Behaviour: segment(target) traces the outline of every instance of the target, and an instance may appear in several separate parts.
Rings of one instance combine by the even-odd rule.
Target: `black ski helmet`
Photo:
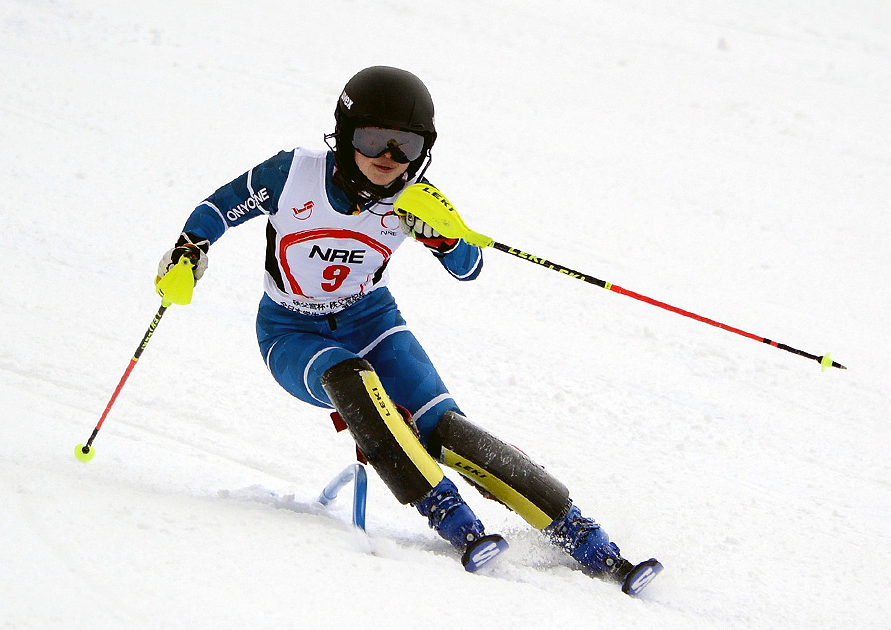
[[[382,199],[391,196],[399,191],[404,183],[401,179],[386,187],[373,184],[361,172],[355,162],[352,140],[355,129],[362,126],[375,126],[400,129],[417,133],[425,137],[425,141],[421,156],[410,163],[405,175],[410,180],[430,160],[430,150],[436,139],[433,101],[424,83],[416,76],[408,71],[386,66],[373,66],[360,71],[347,82],[338,100],[335,111],[336,131],[325,138],[334,138],[339,183],[350,192],[362,198]]]

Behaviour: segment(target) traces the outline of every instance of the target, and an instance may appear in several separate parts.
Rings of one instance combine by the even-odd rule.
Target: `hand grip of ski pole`
[[[168,308],[171,304],[186,305],[191,303],[195,282],[193,270],[194,265],[187,256],[182,256],[176,265],[156,282],[156,290],[162,299],[162,305]]]
[[[395,212],[401,216],[409,213],[419,218],[447,238],[458,238],[472,245],[484,248],[494,245],[494,239],[479,233],[469,228],[446,197],[432,185],[421,183],[417,183],[407,187],[394,203]]]

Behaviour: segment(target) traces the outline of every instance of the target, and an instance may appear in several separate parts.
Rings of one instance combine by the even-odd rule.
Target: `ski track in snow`
[[[891,8],[864,0],[837,6],[804,2],[531,2],[267,2],[262,11],[231,0],[192,3],[10,0],[0,5],[0,112],[3,200],[0,374],[0,500],[0,629],[391,627],[466,623],[493,630],[531,625],[666,629],[884,627],[891,614],[891,488],[887,314],[891,305],[887,213],[891,190]],[[491,250],[477,282],[454,283],[422,248],[407,243],[391,263],[392,288],[405,315],[468,417],[545,463],[633,560],[657,556],[667,569],[639,601],[581,573],[517,517],[467,489],[466,497],[483,521],[511,541],[510,552],[482,575],[465,574],[453,552],[412,509],[398,505],[373,473],[369,476],[368,537],[350,528],[348,492],[325,511],[314,503],[319,491],[355,455],[349,436],[334,433],[326,413],[294,401],[272,381],[256,348],[253,320],[262,287],[263,227],[260,219],[227,234],[214,247],[192,306],[169,309],[97,437],[95,460],[83,465],[73,457],[74,445],[87,439],[159,305],[150,285],[158,260],[175,238],[192,207],[216,188],[282,148],[321,147],[340,88],[355,71],[375,63],[406,67],[424,78],[436,102],[439,135],[430,174],[471,226],[497,240],[671,304],[816,354],[829,352],[850,370],[821,372],[816,363],[570,279]]]

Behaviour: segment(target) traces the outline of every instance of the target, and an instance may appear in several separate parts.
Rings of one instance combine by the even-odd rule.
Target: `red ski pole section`
[[[119,383],[113,393],[100,419],[95,428],[95,432],[98,432],[109,413],[111,408],[123,387],[125,383],[137,362],[136,358],[130,360],[130,362]]]
[[[611,284],[606,287],[610,290],[618,293],[664,309],[716,327],[731,332],[747,337],[754,340],[772,345],[777,347],[778,343],[765,338],[719,322],[696,314],[624,288]]]
[[[89,448],[109,413],[111,408],[140,357],[151,338],[167,307],[162,303],[146,332],[141,343],[135,352],[129,364],[112,395],[100,419],[84,447]]]

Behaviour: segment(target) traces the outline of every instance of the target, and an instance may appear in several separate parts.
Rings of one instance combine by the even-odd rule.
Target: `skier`
[[[455,469],[486,495],[505,504],[577,560],[586,572],[622,583],[625,591],[635,595],[662,568],[654,559],[635,566],[623,558],[598,523],[582,515],[564,486],[522,452],[467,421],[400,313],[387,285],[389,257],[408,236],[426,246],[452,276],[461,281],[475,280],[482,268],[482,250],[461,240],[445,238],[413,214],[396,215],[392,204],[401,191],[424,176],[436,137],[433,102],[427,88],[415,75],[400,69],[379,66],[363,69],[348,81],[336,104],[334,132],[324,137],[330,152],[303,148],[280,152],[217,190],[194,209],[174,246],[160,261],[156,283],[185,255],[192,264],[196,283],[207,268],[209,247],[229,229],[261,215],[267,216],[265,292],[259,305],[256,328],[263,359],[277,382],[292,395],[312,405],[335,410],[333,417],[348,428],[359,450],[401,503],[414,505],[436,532],[461,552],[465,568],[474,571],[508,547],[501,535],[488,533],[439,464]]]

